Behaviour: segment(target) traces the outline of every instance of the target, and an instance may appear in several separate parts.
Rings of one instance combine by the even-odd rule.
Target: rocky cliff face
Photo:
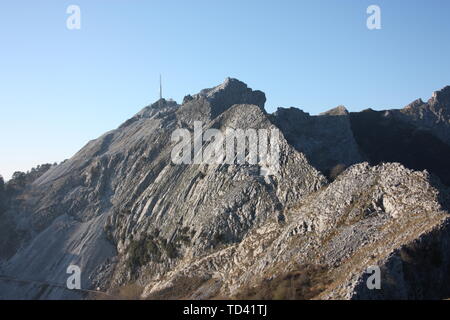
[[[352,132],[351,127],[349,114],[345,107],[340,106],[317,116],[311,116],[307,113],[295,108],[286,109],[280,108],[276,111],[272,117],[274,122],[281,130],[289,143],[293,146],[300,152],[307,155],[309,162],[315,167],[325,173],[327,173],[334,167],[341,164],[347,167],[363,160]]]
[[[131,284],[142,289],[139,296],[147,298],[182,298],[253,297],[255,292],[275,292],[282,297],[289,294],[297,298],[420,298],[449,296],[443,285],[435,290],[428,283],[447,281],[448,256],[448,189],[437,178],[424,171],[413,171],[396,162],[372,166],[362,161],[372,157],[370,142],[357,128],[363,122],[341,106],[318,116],[311,116],[296,109],[280,109],[270,116],[264,109],[265,95],[234,79],[226,79],[223,84],[185,97],[181,105],[163,99],[145,108],[118,128],[89,143],[68,161],[52,167],[11,199],[9,208],[0,218],[10,234],[14,234],[14,243],[7,255],[0,255],[0,274],[15,278],[41,281],[32,283],[0,282],[0,297],[25,299],[86,298],[86,293],[53,286],[44,286],[41,282],[66,285],[66,268],[73,263],[82,269],[82,288],[117,293]],[[174,164],[171,158],[175,143],[171,134],[180,127],[193,132],[197,121],[202,121],[203,129],[215,129],[225,133],[227,129],[280,129],[279,150],[279,169],[275,175],[261,175],[267,169],[264,162],[253,164],[200,163],[196,164]],[[377,292],[364,290],[365,268],[375,264],[381,267],[388,286]],[[287,275],[296,283],[307,276],[314,289],[301,286],[285,291],[282,284]],[[325,175],[336,163],[351,167],[330,184]],[[444,104],[445,96],[436,93],[434,106]],[[428,267],[433,268],[433,275],[425,275]],[[417,286],[423,287],[422,293],[414,292]],[[433,246],[433,258],[426,256]]]
[[[186,297],[191,298],[234,297],[247,287],[255,287],[256,292],[261,291],[280,275],[286,275],[306,265],[320,266],[320,278],[317,285],[326,284],[313,298],[320,299],[381,298],[416,298],[431,297],[425,293],[421,296],[414,293],[421,284],[420,278],[429,279],[433,277],[442,290],[432,297],[442,298],[449,293],[439,282],[448,283],[448,256],[446,252],[448,235],[448,214],[441,205],[449,200],[440,199],[440,185],[433,186],[427,173],[410,171],[399,164],[388,164],[371,168],[366,162],[351,167],[334,182],[284,211],[286,218],[283,224],[271,219],[261,227],[256,228],[241,241],[196,260],[187,259],[161,281],[147,285],[144,295],[152,296],[154,292],[168,290],[186,277],[206,277],[202,285]],[[376,265],[381,267],[384,285],[380,291],[368,291],[365,283],[367,267]],[[402,273],[396,275],[389,262],[396,256],[400,256],[400,266],[396,266]],[[407,264],[410,269],[418,268],[421,274],[417,273],[417,280],[406,274]],[[399,253],[409,247],[413,247],[415,258],[410,258]],[[434,262],[427,257],[431,246],[439,262]],[[423,240],[432,236],[438,244]],[[424,261],[434,267],[427,269],[427,264],[419,266]],[[209,289],[212,284],[216,284],[215,290]],[[292,293],[286,293],[285,298],[290,298]],[[406,283],[410,289],[403,289]],[[247,297],[261,297],[257,295]]]
[[[450,102],[448,98],[449,86],[440,91],[434,92],[432,98],[425,104],[419,99],[412,103],[403,109],[399,110],[375,111],[370,109],[361,112],[349,114],[352,130],[360,151],[364,159],[375,165],[385,162],[399,162],[411,169],[428,171],[439,177],[446,185],[450,185],[450,170],[447,164],[450,154],[450,135],[449,118]]]
[[[430,131],[444,142],[450,145],[450,133],[449,129],[450,123],[450,86],[447,86],[442,89],[433,93],[431,97],[426,104],[420,99],[414,101],[403,109],[393,111],[393,116],[403,121],[414,125],[422,129],[425,129]]]

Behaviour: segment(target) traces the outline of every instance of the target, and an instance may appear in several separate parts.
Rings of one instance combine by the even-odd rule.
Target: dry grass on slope
[[[271,278],[273,279],[264,280],[258,285],[254,287],[243,288],[234,298],[242,300],[307,300],[312,299],[324,291],[331,282],[329,275],[329,271],[325,266],[306,264],[304,265],[298,265],[293,271]]]

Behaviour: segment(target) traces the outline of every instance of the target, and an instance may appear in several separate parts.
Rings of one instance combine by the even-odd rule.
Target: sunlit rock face
[[[184,97],[182,104],[162,99],[143,109],[116,129],[90,142],[70,159],[40,172],[18,189],[12,189],[12,182],[1,189],[3,211],[0,216],[0,275],[63,285],[59,287],[30,283],[0,282],[0,297],[27,299],[82,299],[99,297],[88,292],[65,290],[68,265],[81,267],[81,288],[120,295],[121,289],[132,285],[140,288],[137,298],[184,298],[203,299],[240,297],[255,298],[255,292],[270,294],[277,281],[291,274],[308,276],[314,288],[298,288],[295,298],[351,299],[364,298],[448,298],[448,293],[439,281],[447,281],[445,273],[449,266],[448,243],[448,190],[445,184],[446,173],[434,156],[425,157],[417,168],[407,157],[397,158],[402,145],[423,153],[440,143],[447,147],[445,125],[448,88],[435,93],[428,103],[417,101],[403,110],[349,112],[342,105],[314,117],[296,108],[281,108],[271,115],[264,110],[265,94],[251,89],[241,81],[228,78],[221,85]],[[191,134],[199,121],[203,130],[214,129],[224,133],[229,129],[279,130],[279,169],[275,175],[262,175],[264,164],[210,163],[175,164],[172,160],[174,142],[171,135],[178,129],[187,129]],[[367,291],[364,286],[367,275],[364,271],[371,265],[378,265],[392,281],[380,291]],[[429,126],[428,146],[421,139],[425,124]],[[343,165],[343,172],[327,178],[336,165]],[[409,135],[397,136],[397,132],[409,133],[417,129],[421,133],[408,140]],[[435,116],[437,120],[435,129],[430,119]],[[430,268],[432,275],[426,275],[423,269]],[[418,286],[424,287],[420,293],[413,290]],[[398,137],[391,148],[392,135]]]

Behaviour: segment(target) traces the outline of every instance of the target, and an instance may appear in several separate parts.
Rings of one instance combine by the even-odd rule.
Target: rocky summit
[[[90,142],[71,158],[59,164],[41,166],[0,185],[0,299],[37,299],[369,299],[442,299],[450,297],[450,236],[449,195],[450,173],[447,163],[450,158],[450,86],[435,92],[427,103],[419,99],[399,110],[349,112],[343,105],[314,116],[295,108],[280,108],[271,115],[264,108],[266,98],[263,92],[253,90],[241,81],[228,78],[220,85],[185,97],[181,105],[171,100],[162,99],[145,108],[117,128]],[[278,172],[272,175],[264,175],[264,162],[226,163],[218,161],[176,164],[172,161],[174,146],[173,134],[178,128],[193,132],[199,121],[204,131],[224,133],[228,130],[278,130]],[[67,287],[69,266],[77,266],[81,273],[81,287],[71,291]],[[379,268],[381,288],[371,288],[367,283],[374,267]],[[245,152],[248,157],[250,146],[246,145]]]

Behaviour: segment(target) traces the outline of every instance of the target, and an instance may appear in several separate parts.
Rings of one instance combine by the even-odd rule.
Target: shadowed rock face
[[[0,255],[0,273],[19,278],[66,284],[68,264],[76,264],[82,269],[82,288],[110,290],[135,283],[143,288],[142,297],[188,298],[203,299],[241,295],[244,289],[263,285],[287,273],[299,275],[305,270],[311,273],[319,270],[329,281],[314,291],[314,298],[334,299],[341,298],[444,297],[447,293],[443,288],[424,284],[447,280],[444,274],[448,265],[448,189],[437,179],[426,172],[413,171],[398,163],[381,164],[387,160],[401,162],[412,169],[427,169],[441,177],[448,177],[434,148],[445,151],[448,146],[432,131],[426,131],[400,117],[405,111],[348,113],[343,106],[314,117],[297,109],[280,109],[271,116],[264,111],[265,95],[234,79],[226,79],[223,84],[185,98],[182,105],[163,99],[145,108],[119,127],[90,142],[69,160],[51,168],[8,200],[9,207],[0,217],[1,226],[13,236],[14,243],[7,255]],[[175,129],[186,128],[192,132],[195,121],[202,121],[204,129],[280,129],[280,169],[278,175],[266,177],[260,175],[262,165],[193,164],[176,166],[170,159],[174,144],[170,138]],[[0,282],[0,298],[44,299],[63,298],[86,298],[86,294],[41,285]],[[372,295],[364,290],[365,268],[375,263],[394,279],[386,290]],[[426,109],[443,117],[448,96],[446,90],[434,94]],[[330,184],[323,174],[338,163],[350,167]],[[427,278],[422,270],[432,264],[435,274]],[[430,246],[437,249],[431,258],[425,254]],[[423,287],[422,294],[412,292],[417,285]],[[410,108],[421,108],[423,104],[419,101]]]
[[[381,273],[381,281],[384,285],[381,291],[369,291],[366,284],[369,274],[363,275],[357,285],[354,293],[352,299],[382,299],[388,297],[392,299],[411,299],[415,300],[426,299],[435,299],[439,300],[446,299],[450,296],[450,289],[448,285],[450,282],[450,259],[447,253],[449,249],[450,239],[450,225],[447,221],[438,228],[399,248],[391,253],[382,266]]]
[[[369,161],[373,166],[385,162],[399,162],[409,168],[417,170],[427,170],[439,177],[445,184],[450,185],[450,168],[448,165],[448,159],[450,159],[450,146],[437,137],[432,132],[422,127],[418,127],[410,123],[402,121],[386,112],[380,111],[367,110],[359,113],[352,113],[350,116],[352,130],[357,143],[362,153]]]
[[[313,166],[326,174],[335,166],[341,164],[347,167],[363,160],[361,156],[351,128],[349,115],[345,107],[340,106],[318,116],[311,116],[307,113],[295,108],[286,109],[280,108],[273,114],[273,121],[281,130],[289,143],[295,147],[300,152],[304,153]]]
[[[427,130],[450,146],[450,86],[447,86],[442,89],[433,93],[432,97],[425,103],[420,99],[417,100],[400,110],[392,110],[389,114],[393,117],[421,129]]]

